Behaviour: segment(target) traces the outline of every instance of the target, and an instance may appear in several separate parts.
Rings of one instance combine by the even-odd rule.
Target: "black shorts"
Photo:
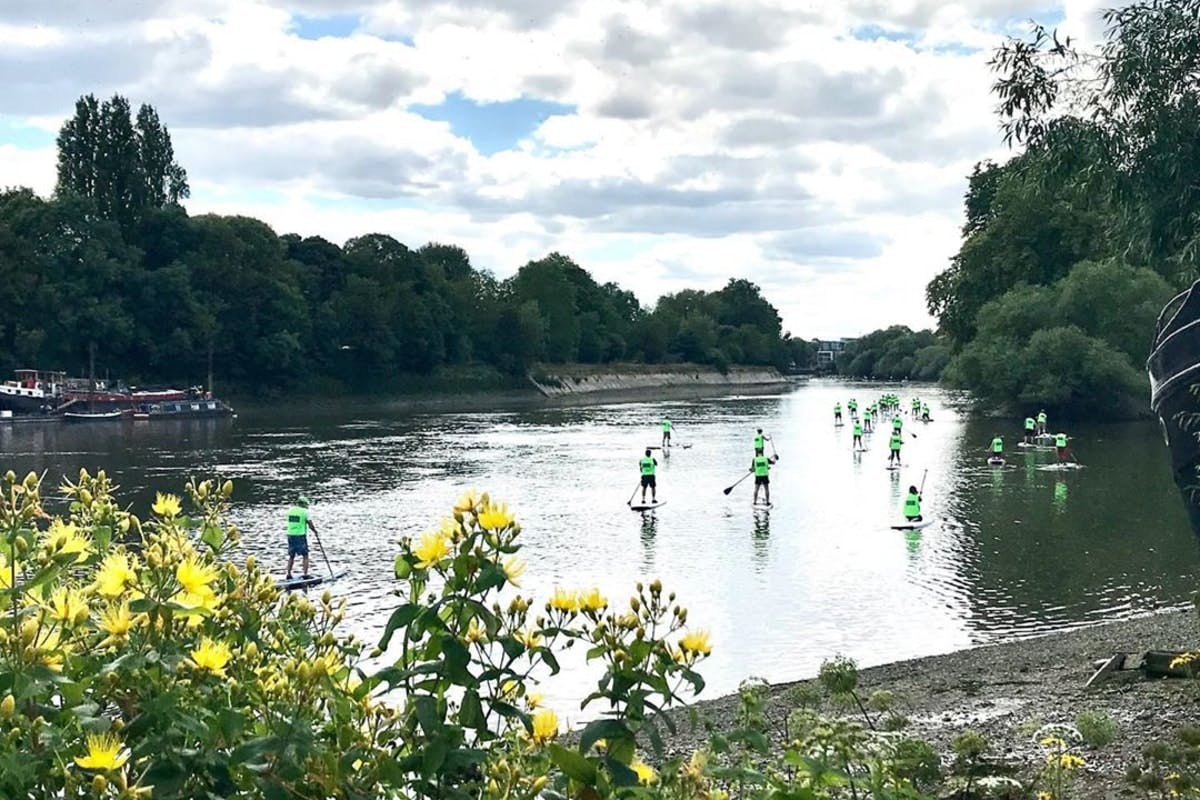
[[[642,475],[641,480],[641,487],[656,487],[656,475]]]
[[[288,535],[288,556],[309,556],[308,544],[306,535]]]
[[[755,476],[755,485],[769,486],[769,476]]]

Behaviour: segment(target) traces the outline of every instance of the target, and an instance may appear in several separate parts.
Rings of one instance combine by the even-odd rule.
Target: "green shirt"
[[[902,437],[898,434],[893,434],[890,438],[889,443],[890,449],[894,451],[898,451],[901,449],[902,441]]]
[[[754,449],[759,450],[764,449],[765,439],[762,434],[759,434],[754,437]]]
[[[1062,433],[1056,435],[1055,440],[1056,447],[1060,448],[1064,448],[1067,446],[1068,438],[1066,434]]]
[[[915,493],[909,493],[906,497],[904,503],[904,517],[913,519],[921,515],[920,499],[920,495]]]
[[[1034,430],[1036,425],[1034,418],[1026,418],[1024,424],[1026,430]]]
[[[651,457],[644,457],[640,459],[639,463],[641,474],[645,476],[651,476],[655,475],[656,461]]]
[[[1003,440],[999,437],[997,437],[992,440],[992,451],[997,454],[1003,453]]]
[[[663,420],[661,424],[661,428],[663,432],[672,432],[672,423],[668,420]]]
[[[306,508],[299,506],[293,506],[287,510],[287,534],[290,536],[303,536],[307,534],[308,512]]]
[[[769,475],[770,462],[768,458],[764,456],[756,456],[753,461],[752,467],[755,475],[758,477],[764,477]]]

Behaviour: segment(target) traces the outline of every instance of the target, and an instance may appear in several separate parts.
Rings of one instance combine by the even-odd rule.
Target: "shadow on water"
[[[6,469],[46,471],[48,487],[82,468],[105,468],[122,487],[122,500],[144,508],[158,491],[177,491],[189,477],[221,476],[236,480],[234,520],[243,531],[244,550],[278,573],[286,560],[282,514],[298,493],[305,493],[334,569],[349,575],[330,588],[346,597],[352,626],[367,641],[377,636],[396,602],[391,564],[399,539],[434,527],[464,489],[476,486],[509,503],[522,522],[523,592],[541,597],[557,586],[601,589],[617,604],[638,581],[659,577],[688,606],[690,623],[711,629],[715,649],[704,671],[712,694],[731,691],[750,673],[781,681],[812,675],[824,657],[840,652],[871,664],[1093,623],[1185,602],[1197,581],[1197,551],[1172,482],[1161,440],[1150,423],[1081,426],[1069,432],[1086,470],[1051,472],[1053,451],[1017,450],[1019,420],[1010,420],[1005,469],[988,468],[983,450],[998,422],[964,417],[957,399],[934,388],[815,380],[782,395],[500,410],[474,413],[402,413],[388,407],[356,406],[341,414],[281,408],[245,414],[238,419],[102,426],[0,426]],[[852,452],[850,427],[833,427],[833,405],[855,396],[861,403],[886,391],[929,398],[937,422],[906,428],[902,469],[887,471],[887,431],[864,435],[865,453]],[[644,448],[660,444],[659,423],[665,414],[674,422],[678,446],[659,461],[658,498],[668,503],[651,514],[632,514],[626,505]],[[771,470],[772,511],[751,509],[752,479],[725,495],[723,489],[746,472],[757,426],[762,426],[784,458]],[[936,521],[919,533],[890,530],[909,485],[918,485],[928,469],[922,506]],[[586,683],[580,666],[566,666],[546,690],[548,700],[577,708]]]

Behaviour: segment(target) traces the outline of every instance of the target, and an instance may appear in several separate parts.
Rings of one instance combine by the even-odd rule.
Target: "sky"
[[[992,48],[1036,19],[1092,43],[1102,32],[1099,0],[840,0],[157,0],[0,2],[0,186],[28,186],[49,195],[54,185],[54,136],[81,94],[118,94],[157,107],[191,183],[190,213],[249,214],[283,232],[322,236],[340,244],[359,234],[384,232],[414,248],[432,240],[464,247],[475,265],[506,278],[528,261],[558,250],[604,281],[616,281],[646,303],[683,288],[717,290],[733,276],[757,282],[792,334],[805,339],[856,336],[890,324],[930,327],[923,288],[959,248],[965,178],[978,160],[1010,157],[999,135],[987,64]]]

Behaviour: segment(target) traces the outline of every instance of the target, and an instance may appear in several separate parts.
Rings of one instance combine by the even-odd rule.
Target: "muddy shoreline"
[[[1121,672],[1089,689],[1084,687],[1096,668],[1094,663],[1120,652],[1139,653],[1152,649],[1181,650],[1200,647],[1200,618],[1191,607],[1014,642],[988,646],[864,669],[859,672],[860,693],[864,696],[883,688],[897,695],[897,710],[910,719],[906,734],[930,741],[945,757],[953,737],[971,728],[991,741],[991,758],[1024,766],[1025,773],[1042,762],[1034,731],[1050,722],[1072,724],[1082,710],[1102,710],[1109,713],[1119,728],[1115,742],[1101,749],[1080,747],[1087,764],[1078,775],[1077,796],[1091,798],[1139,797],[1143,795],[1128,785],[1124,774],[1147,744],[1183,726],[1200,724],[1200,693],[1193,681],[1144,679],[1138,671]],[[809,680],[770,686],[764,710],[772,739],[782,740],[787,716],[795,707],[795,689],[812,684]],[[692,708],[720,732],[734,729],[740,700],[732,695],[694,703]],[[689,753],[707,743],[707,733],[691,729],[680,713],[678,733],[667,742],[670,753]],[[848,716],[845,711],[825,706],[824,713]]]

